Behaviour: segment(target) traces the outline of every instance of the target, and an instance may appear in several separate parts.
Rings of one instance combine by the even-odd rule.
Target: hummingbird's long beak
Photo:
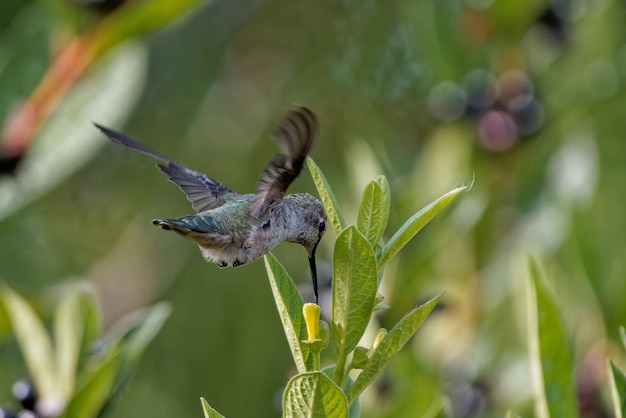
[[[317,244],[313,249],[308,257],[311,273],[313,286],[314,296],[314,300],[315,304],[318,304],[318,292],[317,273],[315,257],[315,251],[316,253]]]

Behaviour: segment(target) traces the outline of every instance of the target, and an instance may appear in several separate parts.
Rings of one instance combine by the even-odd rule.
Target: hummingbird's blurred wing
[[[114,142],[130,148],[166,163],[157,165],[160,170],[168,176],[169,180],[176,184],[185,193],[193,208],[197,212],[201,212],[221,206],[237,194],[219,182],[212,179],[201,173],[196,172],[173,161],[159,153],[119,133],[95,123],[93,124]]]
[[[270,209],[281,201],[288,187],[299,174],[317,136],[318,128],[318,122],[314,113],[308,108],[299,106],[294,110],[290,111],[285,117],[281,119],[277,128],[272,135],[284,153],[275,155],[273,159],[267,163],[257,182],[256,193],[250,208],[251,215],[259,219]]]

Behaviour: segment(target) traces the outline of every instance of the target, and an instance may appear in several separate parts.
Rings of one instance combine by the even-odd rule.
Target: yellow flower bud
[[[303,313],[306,325],[308,337],[308,342],[313,342],[320,339],[320,309],[318,305],[314,303],[306,303],[303,307]]]

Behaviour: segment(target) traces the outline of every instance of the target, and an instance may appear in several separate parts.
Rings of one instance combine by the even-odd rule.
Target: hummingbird
[[[94,123],[110,140],[161,161],[157,166],[164,174],[184,192],[196,213],[178,218],[154,219],[152,223],[163,230],[172,231],[197,243],[205,260],[222,268],[230,266],[235,267],[250,263],[270,251],[283,241],[297,243],[303,246],[307,254],[312,278],[315,302],[318,303],[317,272],[315,258],[316,249],[326,229],[327,218],[320,200],[307,193],[285,194],[288,187],[300,173],[306,159],[316,140],[318,132],[318,121],[314,113],[306,107],[299,106],[281,119],[272,136],[282,151],[266,164],[257,181],[255,193],[241,194],[233,191],[221,183],[203,174],[190,169],[133,140],[98,123]]]

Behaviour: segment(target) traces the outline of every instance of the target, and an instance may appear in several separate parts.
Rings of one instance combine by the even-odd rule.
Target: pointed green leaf
[[[352,387],[347,391],[346,396],[348,400],[348,404],[352,404],[367,386],[376,378],[391,359],[410,339],[414,335],[440,299],[441,295],[412,310],[399,321],[386,335],[371,355],[369,359],[356,379]]]
[[[429,221],[461,193],[470,189],[472,184],[460,187],[452,190],[431,203],[409,218],[397,232],[396,232],[385,246],[378,262],[379,266],[383,266],[405,246]]]
[[[156,336],[171,313],[171,308],[168,303],[162,302],[152,306],[134,311],[117,321],[107,335],[108,344],[107,349],[101,355],[106,357],[119,353],[119,368],[113,387],[116,392],[123,389],[129,382],[138,366],[140,359],[148,345]]]
[[[136,360],[141,356],[147,347],[159,332],[170,315],[172,310],[170,305],[164,301],[151,306],[131,313],[129,317],[123,318],[122,320],[128,319],[127,325],[128,329],[125,336],[124,354],[125,360]]]
[[[72,292],[61,302],[56,311],[54,331],[56,352],[56,358],[58,370],[58,385],[63,394],[64,399],[69,399],[74,390],[78,362],[81,354],[81,349],[85,332],[85,318],[82,309],[82,299],[87,296],[81,291],[77,290]]]
[[[337,355],[337,361],[336,382],[340,382],[342,377],[344,361],[348,353],[354,349],[362,336],[370,319],[376,299],[377,281],[375,256],[371,247],[367,241],[353,225],[342,231],[336,241],[333,257],[332,318],[331,333]]]
[[[103,361],[82,380],[73,398],[72,398],[60,418],[89,418],[96,417],[103,407],[110,396],[119,366],[119,356],[111,356]]]
[[[219,413],[209,405],[205,398],[201,397],[201,401],[205,418],[225,418],[224,416]]]
[[[381,189],[382,195],[382,201],[383,211],[389,215],[391,201],[389,184],[386,177],[382,175],[375,179],[375,180],[379,185]]]
[[[626,418],[626,374],[620,369],[610,360],[608,362],[608,373],[614,409],[615,418]]]
[[[363,194],[359,208],[357,219],[357,226],[359,230],[373,247],[378,243],[382,236],[387,224],[389,213],[389,206],[386,206],[381,185],[376,181],[372,180],[366,187]]]
[[[41,397],[53,399],[62,399],[62,393],[57,384],[57,374],[55,358],[51,340],[42,322],[28,302],[8,287],[4,286],[0,289],[2,300],[6,308],[7,314],[19,345],[31,378]]]
[[[514,411],[509,410],[506,414],[506,418],[521,418],[521,417],[513,412]]]
[[[308,157],[307,160],[307,164],[317,190],[329,220],[337,236],[346,227],[346,223],[335,196],[325,177],[312,158]]]
[[[346,418],[348,415],[348,408],[345,396],[340,388],[322,372],[317,371],[295,375],[289,382],[285,390],[283,405],[283,417],[288,418]]]
[[[531,285],[528,302],[530,355],[533,374],[535,394],[535,413],[539,418],[552,417],[578,417],[578,405],[575,391],[576,381],[574,374],[572,350],[567,335],[564,322],[554,296],[549,290],[534,261],[530,259]]]
[[[284,268],[272,254],[269,253],[264,256],[264,261],[277,308],[292,355],[299,373],[303,373],[313,368],[313,358],[310,359],[308,348],[302,346],[300,342],[307,339],[306,326],[302,313],[303,306],[304,304],[295,284]]]

